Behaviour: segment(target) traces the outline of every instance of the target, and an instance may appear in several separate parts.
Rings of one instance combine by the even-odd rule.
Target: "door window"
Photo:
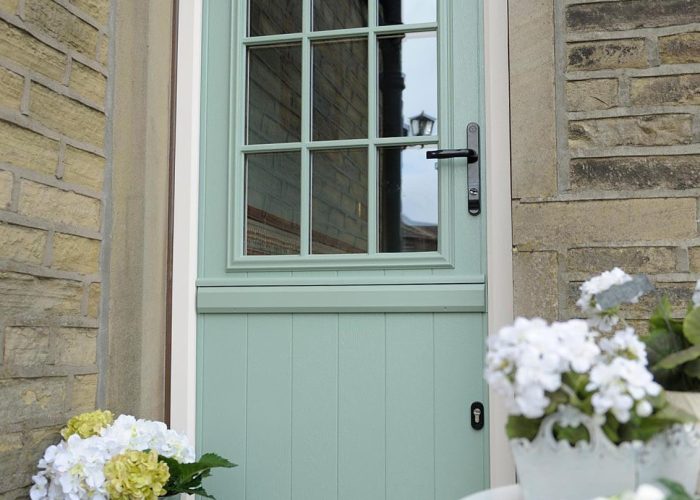
[[[426,149],[435,148],[439,140],[436,0],[248,0],[246,8],[246,36],[240,40],[239,50],[245,75],[236,94],[241,135],[237,143],[234,165],[237,188],[235,199],[243,200],[245,217],[234,227],[233,243],[242,256],[299,256],[311,258],[329,254],[377,256],[409,252],[438,252],[441,244],[440,175],[435,162],[424,159]]]

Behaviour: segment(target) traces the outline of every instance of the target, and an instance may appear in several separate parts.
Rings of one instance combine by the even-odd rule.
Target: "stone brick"
[[[79,328],[61,328],[56,333],[54,338],[55,360],[56,364],[62,366],[92,366],[96,364],[97,334],[97,329]]]
[[[571,161],[570,174],[571,189],[576,190],[604,190],[608,191],[652,189],[666,189],[675,190],[694,189],[700,186],[700,155],[686,155],[684,156],[644,156],[601,158],[578,159]]]
[[[572,149],[595,148],[623,146],[654,146],[688,144],[693,143],[693,117],[689,114],[666,114],[660,115],[632,116],[574,121],[569,123],[569,145]]]
[[[99,35],[98,30],[55,2],[43,0],[25,0],[25,20],[62,43],[89,57],[94,57]]]
[[[26,32],[0,20],[0,53],[5,57],[19,64],[57,81],[62,81],[66,70],[67,59],[66,55],[41,42]]]
[[[11,203],[12,196],[13,182],[13,176],[11,172],[5,171],[0,171],[0,209],[5,209],[9,207]]]
[[[700,2],[693,0],[627,0],[571,5],[566,9],[566,22],[570,31],[603,31],[626,30],[670,26],[696,23],[700,17]]]
[[[631,79],[630,90],[630,97],[633,105],[695,105],[700,104],[700,74],[687,74],[682,75],[636,78]]]
[[[555,71],[553,5],[552,0],[520,0],[508,2],[509,16],[511,129],[516,130],[537,130],[538,134],[511,134],[512,174],[512,191],[514,197],[551,196],[557,192],[557,180],[555,98]],[[530,154],[533,149],[542,153],[537,155]]]
[[[79,413],[94,410],[96,406],[96,401],[98,377],[96,374],[76,376],[75,375],[73,384],[71,402],[71,413]]]
[[[692,198],[671,198],[669,199],[638,199],[515,204],[513,211],[514,243],[522,250],[554,248],[564,245],[591,245],[604,242],[636,242],[675,239],[693,238],[697,236],[696,209],[696,200]]]
[[[102,64],[106,66],[108,64],[109,50],[109,39],[103,36],[99,42],[97,60]]]
[[[663,37],[659,37],[659,53],[662,64],[681,64],[700,63],[700,32],[693,32],[691,33],[681,33]]]
[[[96,230],[100,229],[100,201],[92,198],[26,180],[21,180],[19,207],[19,213],[33,217],[38,217],[58,223],[84,227]]]
[[[80,315],[83,288],[80,282],[50,278],[43,278],[25,274],[6,272],[0,272],[0,317],[6,320],[16,317],[32,320],[48,321],[53,317],[60,315]]]
[[[0,259],[5,259],[19,262],[40,265],[43,260],[44,251],[46,240],[46,232],[41,230],[9,224],[0,223]]]
[[[109,0],[71,0],[71,3],[94,18],[97,21],[103,25],[107,25],[109,14]]]
[[[11,14],[15,14],[17,12],[19,0],[0,0],[0,10]]]
[[[568,111],[585,111],[609,109],[618,106],[618,79],[591,79],[593,80],[570,81],[566,83],[566,91]]]
[[[89,317],[93,318],[97,318],[99,314],[101,295],[101,283],[90,283],[88,290],[88,294],[87,313]]]
[[[16,166],[33,170],[48,175],[54,175],[58,161],[59,153],[59,145],[58,141],[53,140],[11,123],[0,120],[0,135],[3,139],[0,143],[0,157],[2,161]]]
[[[66,234],[56,233],[53,239],[52,267],[62,270],[78,272],[86,274],[91,274],[99,272],[100,241]]]
[[[75,139],[93,144],[102,147],[104,143],[105,128],[106,124],[104,114],[79,102],[56,93],[47,88],[33,82],[30,94],[30,114],[39,121],[48,127]]]
[[[629,273],[645,273],[649,274],[660,273],[671,273],[679,271],[675,247],[587,247],[569,249],[567,253],[567,271],[572,272],[588,273],[594,275],[618,266]]]
[[[38,414],[63,414],[66,400],[66,379],[58,377],[45,378],[0,380],[0,399],[3,403],[0,407],[0,426],[12,423],[17,424],[31,419]]]
[[[558,258],[556,252],[514,252],[513,257],[513,277],[515,304],[515,315],[529,317],[539,316],[551,321],[558,319]]]
[[[568,71],[586,71],[621,68],[644,68],[649,66],[645,39],[620,39],[618,40],[596,41],[571,43],[567,45]]]
[[[22,437],[21,433],[12,433],[8,434],[0,434],[0,454],[21,449],[23,445],[22,442]]]
[[[105,164],[105,159],[99,156],[68,146],[65,150],[63,161],[64,170],[63,175],[63,179],[68,182],[83,185],[91,188],[97,191],[102,191],[103,187]]]
[[[19,111],[23,92],[24,78],[22,76],[0,67],[0,106],[12,109],[12,110]]]
[[[49,338],[50,334],[48,328],[14,327],[10,327],[5,330],[4,362],[12,366],[39,366],[45,364],[49,358]]]
[[[102,74],[74,60],[72,66],[69,86],[86,98],[98,104],[104,104],[106,92],[107,78]]]
[[[696,273],[700,272],[700,247],[692,247],[688,249],[689,263],[689,267],[690,271]]]

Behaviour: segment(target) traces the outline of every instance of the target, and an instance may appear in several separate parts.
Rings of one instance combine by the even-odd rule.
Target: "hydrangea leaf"
[[[531,419],[523,416],[515,415],[509,415],[506,425],[506,432],[509,439],[523,438],[530,441],[534,440],[537,435],[542,419]]]
[[[634,275],[631,280],[624,283],[612,286],[606,290],[595,295],[595,299],[597,304],[602,310],[606,310],[614,308],[626,303],[634,303],[641,295],[654,289],[653,285],[645,275]]]
[[[686,364],[683,368],[684,374],[692,378],[700,379],[700,359],[697,359]]]
[[[668,370],[676,368],[690,361],[693,361],[700,358],[700,345],[692,345],[694,346],[670,354],[654,365],[653,369],[664,369]]]
[[[691,310],[685,318],[683,322],[683,333],[685,337],[691,344],[696,345],[700,344],[700,307],[696,307]]]

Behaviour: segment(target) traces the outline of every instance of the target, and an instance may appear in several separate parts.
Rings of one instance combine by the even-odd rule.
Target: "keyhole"
[[[480,422],[481,411],[479,408],[475,408],[474,411],[474,419],[476,424],[479,424]]]
[[[483,404],[478,401],[471,403],[471,427],[476,430],[481,430],[484,426],[484,417],[485,413]]]

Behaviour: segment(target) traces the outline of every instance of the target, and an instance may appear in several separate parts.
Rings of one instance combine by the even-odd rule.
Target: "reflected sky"
[[[402,156],[402,215],[415,222],[434,224],[438,224],[438,171],[435,160],[427,160],[425,156],[426,149],[411,148],[403,151]]]
[[[423,111],[433,117],[438,117],[437,100],[437,51],[436,38],[434,32],[409,34],[403,41],[402,58],[402,69],[405,75],[406,88],[403,93],[403,108],[404,118],[408,122],[411,117],[419,115]],[[437,123],[432,135],[438,134]]]

